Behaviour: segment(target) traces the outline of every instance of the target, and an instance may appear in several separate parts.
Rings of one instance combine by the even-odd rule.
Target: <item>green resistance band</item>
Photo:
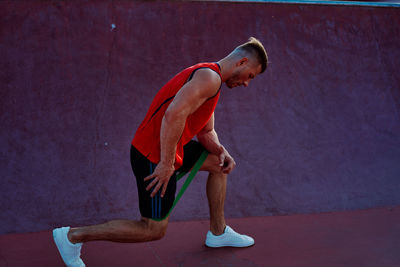
[[[201,155],[195,164],[181,188],[173,203],[173,204],[166,216],[162,218],[152,219],[153,220],[157,221],[161,221],[168,217],[188,187],[203,164],[208,155],[208,151],[203,151]],[[178,181],[182,178],[188,173],[186,172],[180,172],[176,177],[177,181]]]

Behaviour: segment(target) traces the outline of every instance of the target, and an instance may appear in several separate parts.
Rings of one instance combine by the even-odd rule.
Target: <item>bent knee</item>
[[[161,226],[163,227],[159,227],[155,229],[152,229],[151,232],[153,233],[152,236],[152,241],[158,240],[162,239],[165,235],[166,234],[167,226]]]
[[[146,230],[148,238],[148,241],[154,241],[162,239],[165,235],[167,230],[168,222],[163,222],[165,221],[160,222],[152,221],[151,219],[144,223],[146,223]]]
[[[212,174],[219,175],[224,175],[224,174],[220,165],[218,164],[220,164],[218,156],[217,156],[213,154],[209,154],[200,169],[200,170],[205,171],[207,171]]]

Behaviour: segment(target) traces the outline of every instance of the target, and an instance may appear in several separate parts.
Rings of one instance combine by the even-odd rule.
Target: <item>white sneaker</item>
[[[248,247],[254,245],[254,239],[248,236],[239,234],[234,231],[233,229],[228,226],[226,226],[226,227],[223,234],[218,236],[214,235],[211,231],[208,231],[205,242],[206,246],[211,247],[223,247],[227,246],[232,247]]]
[[[74,244],[70,242],[67,235],[70,229],[70,227],[65,227],[61,228],[58,228],[53,230],[53,237],[60,254],[66,266],[71,267],[85,267],[85,265],[80,257],[82,245],[82,243],[80,243]]]

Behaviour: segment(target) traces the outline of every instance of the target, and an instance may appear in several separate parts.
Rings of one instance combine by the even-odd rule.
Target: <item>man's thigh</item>
[[[135,148],[136,147],[131,146],[131,163],[132,169],[136,178],[137,185],[138,191],[139,203],[139,207],[142,217],[154,219],[159,219],[163,218],[167,215],[169,211],[172,206],[175,199],[176,185],[176,176],[175,174],[170,178],[164,197],[161,197],[161,191],[160,189],[154,197],[150,196],[152,189],[148,191],[145,189],[152,180],[146,181],[143,179],[153,173],[154,169],[156,168],[156,164],[152,163]]]
[[[199,142],[192,140],[189,143],[184,146],[184,152],[183,165],[176,171],[179,172],[187,172],[191,170],[198,160],[203,152],[206,150]]]

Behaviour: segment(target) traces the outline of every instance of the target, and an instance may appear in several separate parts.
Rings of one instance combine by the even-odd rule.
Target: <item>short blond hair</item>
[[[266,70],[268,63],[268,56],[266,51],[263,45],[259,40],[254,37],[250,37],[248,41],[245,43],[240,45],[234,49],[234,52],[243,52],[247,54],[253,55],[261,66],[261,73],[262,73]]]

